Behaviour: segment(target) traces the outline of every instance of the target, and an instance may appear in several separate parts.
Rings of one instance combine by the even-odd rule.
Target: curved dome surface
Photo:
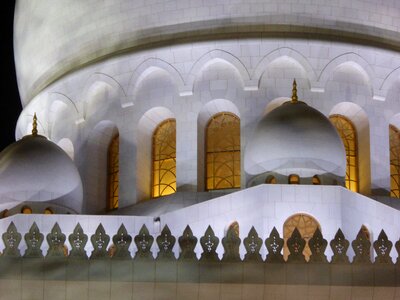
[[[39,135],[28,135],[4,149],[0,154],[0,204],[9,202],[11,203],[29,201],[39,201],[37,202],[51,201],[79,211],[83,196],[82,183],[78,170],[68,155],[58,146],[44,137]]]
[[[76,1],[58,0],[24,1],[18,0],[15,9],[14,41],[15,57],[19,89],[24,106],[38,93],[57,79],[90,63],[112,56],[117,53],[133,51],[138,47],[158,44],[164,46],[166,41],[210,39],[211,34],[233,38],[245,31],[248,38],[253,31],[255,38],[260,38],[260,27],[264,28],[262,36],[274,35],[285,32],[285,36],[299,37],[322,36],[331,40],[363,41],[397,47],[400,37],[398,30],[400,26],[400,5],[398,1],[363,0],[359,1],[302,0],[298,5],[279,0],[258,0],[249,2],[245,0],[227,1],[184,1],[180,0],[160,1],[123,0],[101,1]]]
[[[256,129],[245,150],[245,168],[246,172],[252,175],[257,175],[266,172],[276,172],[283,175],[288,175],[293,173],[303,177],[308,177],[320,174],[329,173],[342,177],[345,175],[346,161],[346,156],[344,147],[341,139],[336,130],[330,122],[322,113],[302,102],[293,103],[291,102],[286,102],[269,113],[260,121]]]

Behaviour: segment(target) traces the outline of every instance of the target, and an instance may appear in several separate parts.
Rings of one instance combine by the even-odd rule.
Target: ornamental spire
[[[32,127],[32,136],[37,136],[38,132],[37,127],[37,120],[36,113],[34,113]]]
[[[295,78],[293,82],[292,94],[291,101],[292,103],[296,103],[298,102],[297,89],[297,84]]]

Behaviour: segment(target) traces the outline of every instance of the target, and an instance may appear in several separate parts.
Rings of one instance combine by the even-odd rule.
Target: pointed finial
[[[291,101],[292,103],[296,103],[298,102],[297,89],[297,84],[295,79],[294,78],[292,92],[292,97]]]
[[[36,113],[34,113],[32,127],[32,136],[37,136],[38,132],[37,127],[37,120]]]

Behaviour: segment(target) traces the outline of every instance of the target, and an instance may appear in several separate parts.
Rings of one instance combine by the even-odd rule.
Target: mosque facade
[[[370,0],[346,1],[225,1],[138,1],[125,0],[72,2],[42,0],[16,3],[14,31],[15,64],[23,109],[16,125],[16,141],[0,154],[0,226],[2,233],[0,264],[4,269],[0,285],[10,293],[5,299],[175,299],[340,299],[396,299],[400,229],[400,3]]]

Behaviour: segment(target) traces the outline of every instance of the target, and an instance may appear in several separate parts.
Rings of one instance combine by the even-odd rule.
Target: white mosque
[[[14,38],[15,59],[19,89],[23,108],[16,127],[16,141],[0,153],[0,228],[6,232],[11,220],[21,234],[27,233],[34,221],[44,235],[49,234],[56,222],[66,236],[70,235],[78,222],[89,237],[95,233],[100,223],[110,236],[116,234],[122,223],[131,237],[137,236],[144,223],[155,239],[166,225],[178,240],[188,224],[199,241],[209,224],[220,241],[232,227],[243,242],[253,226],[264,241],[275,227],[285,242],[283,253],[286,260],[288,254],[287,241],[296,227],[307,242],[318,228],[329,242],[340,228],[350,243],[361,229],[372,244],[383,229],[393,244],[400,239],[400,38],[400,2],[371,0],[340,1],[284,0],[213,0],[196,0],[24,1],[18,0],[15,9]],[[261,299],[250,293],[263,291],[262,297],[267,297],[266,286],[249,289],[243,284],[232,287],[196,284],[194,295],[179,292],[183,287],[176,282],[173,296],[157,298],[157,283],[149,280],[153,285],[143,285],[143,299]],[[382,290],[380,295],[373,287],[357,290],[332,290],[330,282],[327,297],[306,295],[303,299],[338,299],[350,295],[348,299],[395,299],[396,288]],[[74,285],[72,289],[80,291],[77,299],[104,299],[90,295],[91,288]],[[297,290],[286,288],[291,282],[288,278],[281,299],[302,298]],[[69,299],[67,279],[59,295]],[[107,289],[105,299],[113,299],[112,283]],[[94,248],[89,241],[84,248],[89,257]],[[395,264],[398,254],[394,246],[389,252]],[[198,242],[194,251],[200,259],[202,248]],[[220,244],[216,250],[221,259],[225,250]],[[173,249],[175,257],[179,256],[180,246],[176,243]],[[240,258],[244,259],[246,248],[240,244]],[[37,299],[49,297],[44,287]],[[268,249],[263,246],[259,252],[264,260]],[[133,243],[128,247],[132,255],[138,250]],[[304,252],[307,262],[311,257],[307,245]],[[23,240],[19,246],[22,254],[27,248]],[[347,251],[351,261],[355,251],[350,247]],[[326,252],[329,261],[333,253],[328,245]],[[50,247],[44,242],[41,248],[44,253]],[[4,238],[0,243],[0,250],[7,246]],[[65,242],[66,253],[74,248]],[[119,296],[131,293],[128,287]],[[152,247],[154,256],[158,249],[155,243]],[[282,295],[275,286],[274,295]],[[38,287],[47,286],[45,280]]]

